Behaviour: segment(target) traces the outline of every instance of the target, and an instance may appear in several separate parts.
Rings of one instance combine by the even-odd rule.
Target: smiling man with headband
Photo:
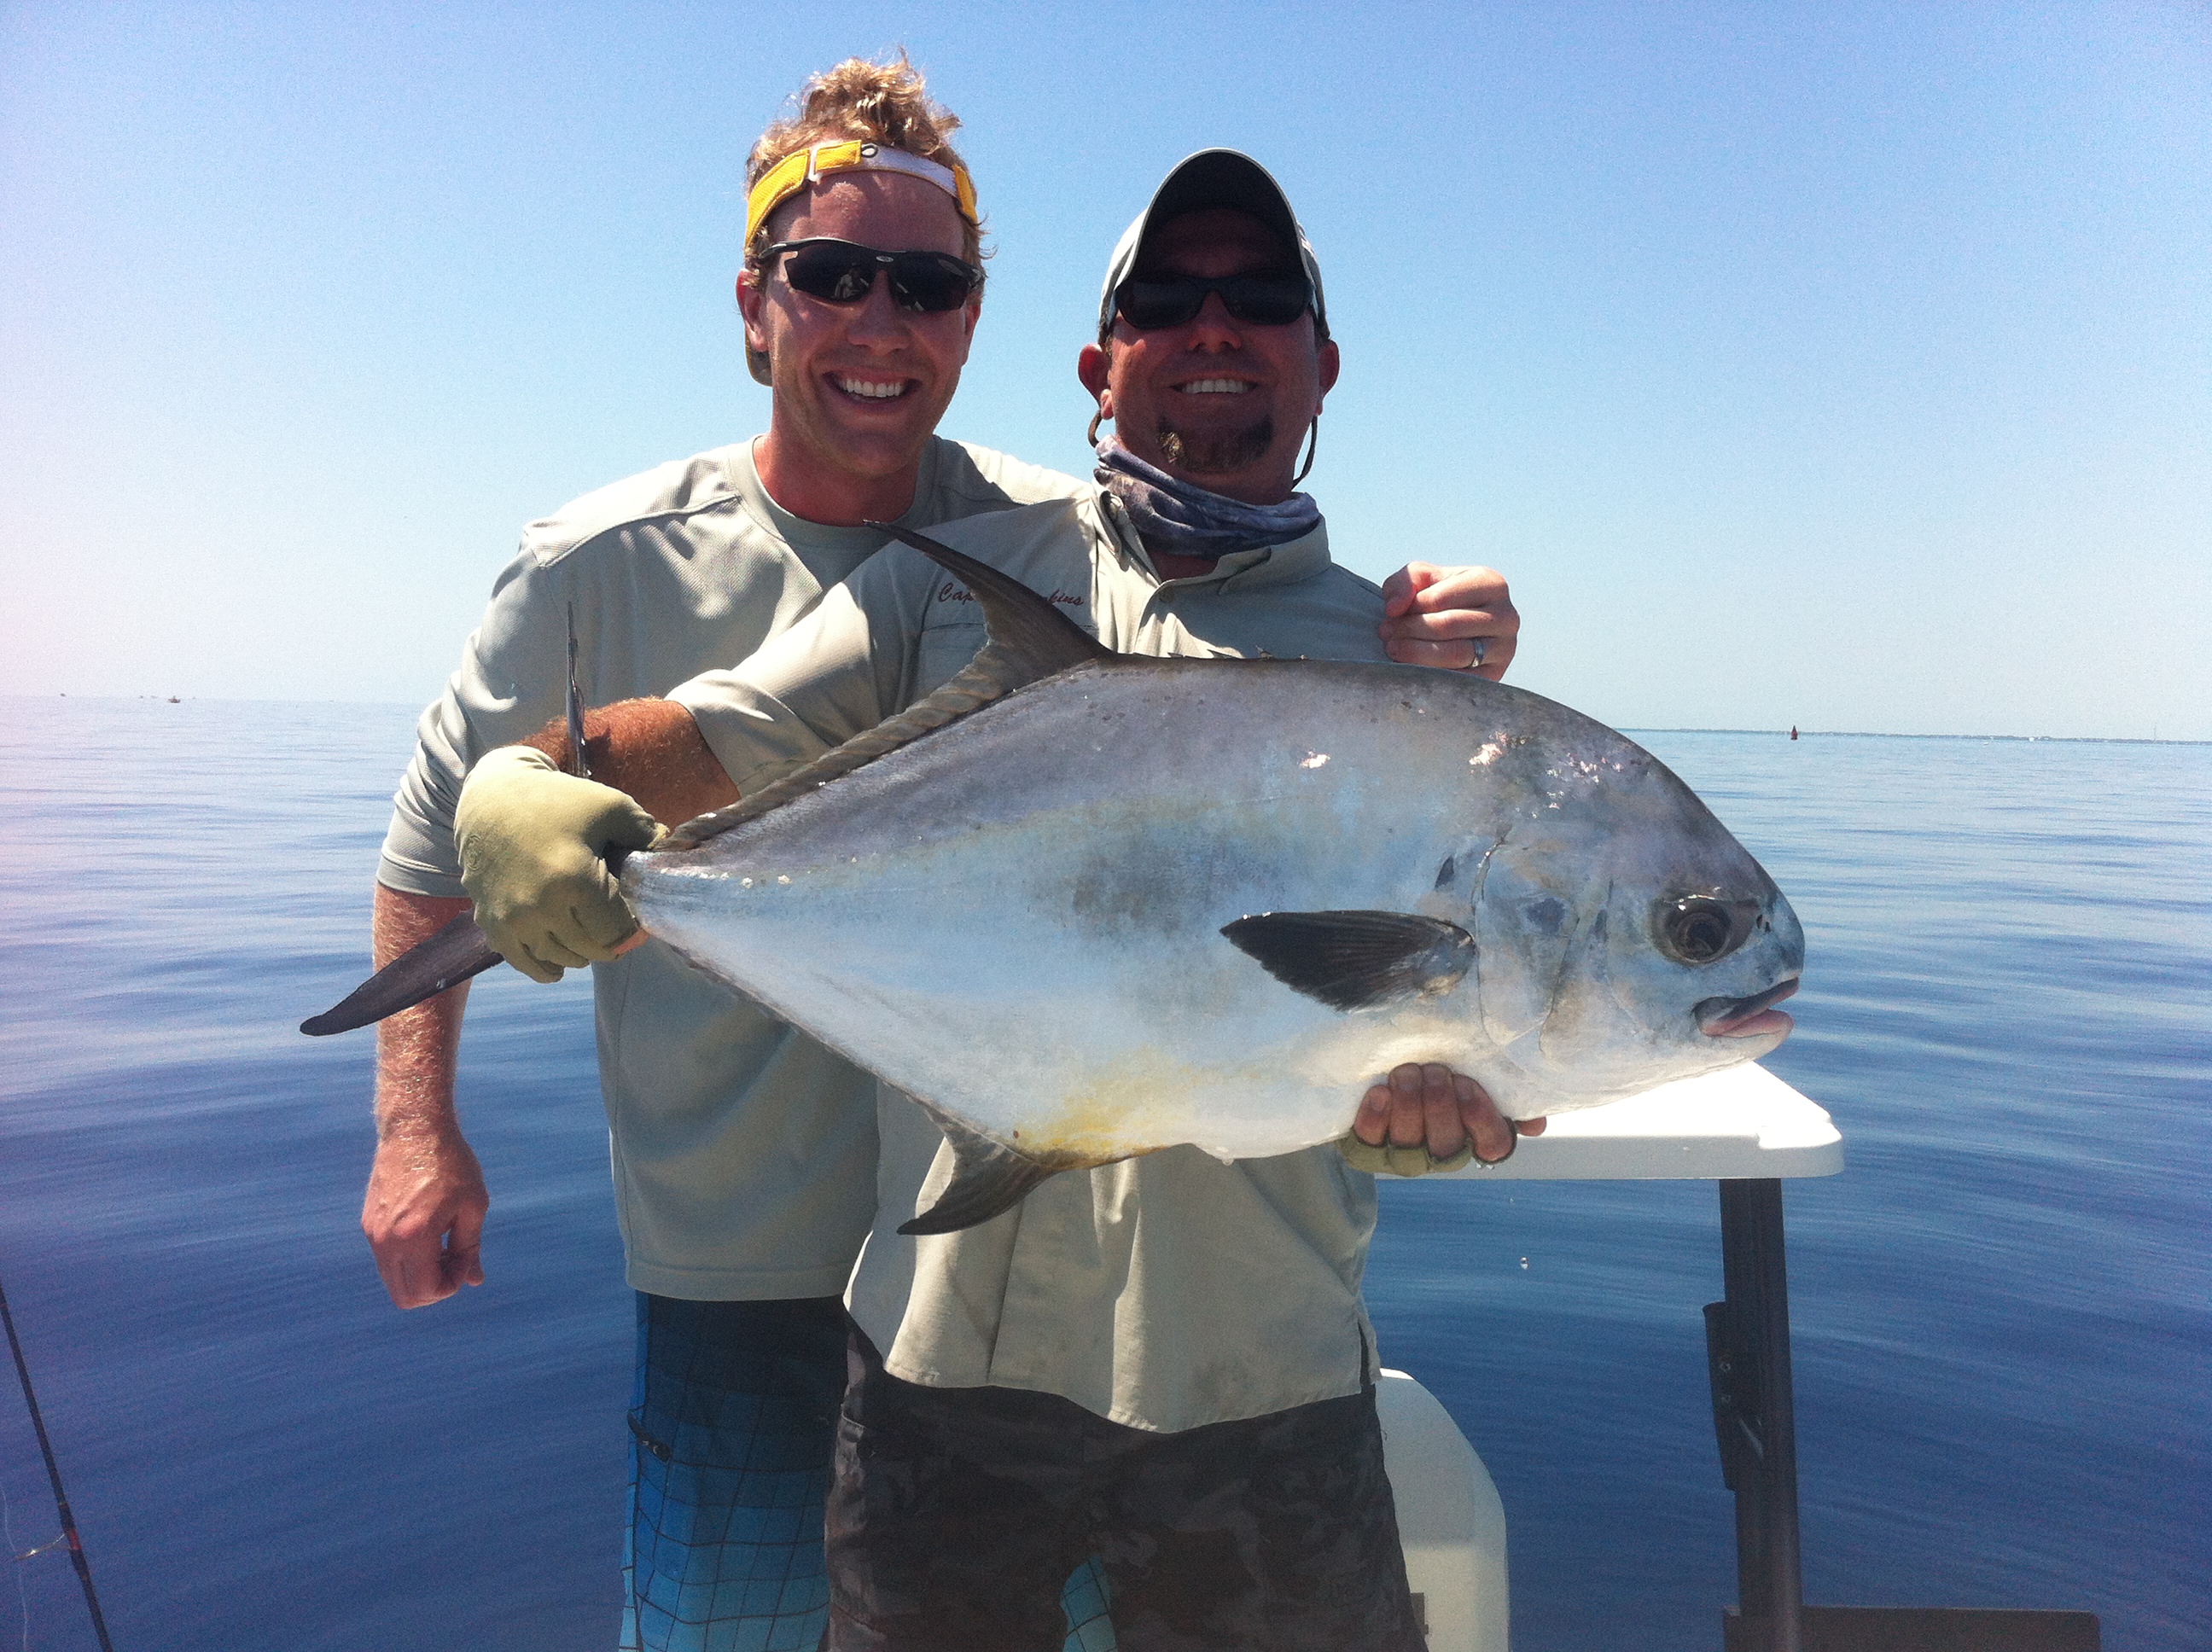
[[[775,393],[768,433],[613,483],[529,525],[447,691],[424,714],[377,874],[375,943],[380,964],[467,908],[453,822],[464,775],[484,752],[530,733],[562,708],[566,624],[574,613],[581,691],[593,704],[658,695],[702,670],[742,658],[796,620],[883,543],[867,519],[927,525],[1067,493],[1071,479],[933,434],[964,364],[983,289],[975,191],[948,137],[957,125],[903,58],[886,65],[849,60],[814,80],[754,149],[739,295],[749,364]],[[640,1318],[625,1647],[813,1646],[827,1606],[819,1534],[847,1333],[840,1295],[872,1216],[876,1149],[872,1079],[648,945],[594,971],[599,1038],[617,1206]],[[483,1279],[477,1254],[489,1196],[453,1108],[454,1066],[466,988],[386,1022],[380,1038],[377,1151],[362,1221],[394,1302],[418,1308]]]

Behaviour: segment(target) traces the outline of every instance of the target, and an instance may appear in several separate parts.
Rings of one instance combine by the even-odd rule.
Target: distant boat
[[[179,697],[172,695],[168,697],[167,703],[175,704],[180,703]],[[1795,732],[1793,729],[1792,738],[1795,738]]]

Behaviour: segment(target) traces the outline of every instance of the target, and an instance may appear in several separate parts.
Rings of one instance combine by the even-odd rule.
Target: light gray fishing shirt
[[[746,441],[670,464],[592,493],[527,527],[445,693],[421,717],[416,750],[399,787],[378,875],[389,888],[429,896],[463,896],[452,817],[466,770],[485,751],[531,735],[564,709],[566,612],[574,605],[580,690],[588,705],[659,695],[701,671],[744,658],[800,619],[884,542],[874,530],[820,525],[791,515],[767,495]],[[844,1289],[873,1213],[876,1151],[874,1080],[653,942],[593,970],[599,1048],[617,1210],[634,1289],[701,1301],[831,1295]],[[988,450],[935,438],[922,459],[915,505],[899,521],[919,528],[1071,493],[1080,483]]]
[[[963,1233],[915,1238],[896,1233],[950,1179],[951,1156],[937,1128],[911,1101],[886,1086],[880,1096],[878,1218],[848,1295],[852,1311],[900,1378],[938,1387],[1000,1386],[1057,1394],[1120,1424],[1161,1431],[1255,1416],[1358,1391],[1372,1338],[1359,1291],[1376,1207],[1372,1181],[1329,1146],[1225,1165],[1188,1145],[1046,1181],[1014,1209]],[[1210,574],[1162,582],[1119,507],[1093,487],[1079,496],[932,530],[934,537],[1019,579],[1121,653],[1384,659],[1380,591],[1330,562],[1325,525],[1290,544],[1224,556]],[[674,690],[741,791],[752,792],[926,695],[967,664],[986,640],[980,609],[957,580],[917,554],[896,544],[854,574],[806,619],[738,668],[700,677]]]

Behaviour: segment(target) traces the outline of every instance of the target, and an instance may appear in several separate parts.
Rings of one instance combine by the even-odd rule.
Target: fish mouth
[[[1745,1037],[1778,1032],[1785,1034],[1794,1027],[1794,1017],[1771,1007],[1797,993],[1800,979],[1793,976],[1758,994],[1741,998],[1711,998],[1693,1005],[1692,1014],[1702,1033],[1711,1037]]]

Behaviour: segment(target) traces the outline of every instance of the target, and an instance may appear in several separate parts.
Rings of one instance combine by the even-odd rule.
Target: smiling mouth
[[[1715,998],[1703,1000],[1693,1007],[1692,1014],[1704,1035],[1714,1037],[1747,1037],[1778,1031],[1785,1033],[1794,1027],[1794,1017],[1771,1007],[1796,993],[1800,985],[1799,978],[1793,977],[1756,995],[1742,998]]]
[[[1173,387],[1181,393],[1193,395],[1243,395],[1258,387],[1254,382],[1237,379],[1216,377],[1197,380]]]
[[[828,376],[830,383],[844,394],[857,399],[872,402],[884,402],[900,398],[912,388],[915,381],[904,379],[885,381],[864,379],[849,374],[834,374]]]

